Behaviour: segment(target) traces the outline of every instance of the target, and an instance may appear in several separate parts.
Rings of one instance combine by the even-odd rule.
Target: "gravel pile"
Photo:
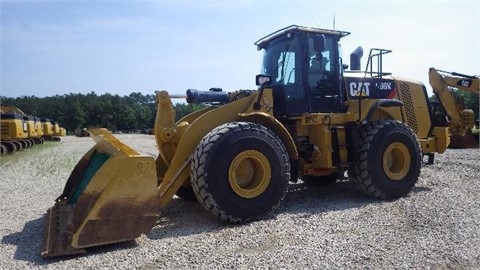
[[[161,213],[161,218],[153,230],[135,241],[88,249],[86,255],[45,260],[40,257],[44,214],[61,192],[70,173],[78,160],[95,143],[89,138],[66,137],[59,143],[51,143],[7,156],[2,156],[0,162],[1,221],[0,226],[1,241],[0,266],[4,269],[44,268],[49,269],[150,268],[171,269],[187,268],[214,269],[300,269],[304,268],[355,269],[387,269],[398,268],[421,269],[480,269],[480,153],[479,149],[449,150],[443,155],[437,155],[435,165],[423,167],[420,180],[408,197],[386,202],[370,199],[358,193],[350,183],[343,182],[327,187],[307,187],[303,184],[292,184],[285,200],[275,213],[263,220],[244,225],[231,225],[222,223],[210,215],[197,203],[174,199]],[[121,140],[144,154],[156,156],[157,152],[153,136],[143,135],[117,135]]]

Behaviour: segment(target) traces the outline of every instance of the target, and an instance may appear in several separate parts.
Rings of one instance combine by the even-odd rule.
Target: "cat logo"
[[[369,96],[370,94],[370,82],[352,82],[349,84],[350,94],[352,96]]]
[[[470,87],[472,84],[472,80],[466,79],[462,79],[458,81],[457,84],[459,86],[467,88],[471,88]]]

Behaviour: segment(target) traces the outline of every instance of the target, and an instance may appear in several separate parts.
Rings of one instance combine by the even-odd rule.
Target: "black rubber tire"
[[[22,139],[17,141],[21,146],[21,149],[25,149],[29,147],[27,146],[29,146],[27,141],[25,139]]]
[[[361,191],[372,197],[382,199],[394,199],[408,194],[417,181],[419,176],[422,162],[421,150],[415,133],[406,124],[393,120],[381,120],[365,123],[360,130],[360,155],[358,164],[356,164],[356,173],[357,177],[352,179]],[[402,146],[407,153],[408,151],[409,167],[396,180],[389,177],[384,168],[384,154],[388,147],[395,144]],[[408,163],[403,166],[407,167]]]
[[[4,145],[7,150],[7,153],[11,153],[17,150],[17,145],[15,144],[11,141],[5,141],[1,143],[3,144],[1,145]]]
[[[31,148],[33,145],[33,141],[29,140],[31,139],[26,139],[23,141],[25,141],[27,145],[26,148]]]
[[[7,153],[8,153],[7,148],[5,145],[1,144],[0,147],[0,154],[3,155]]]
[[[290,182],[297,183],[299,179],[298,162],[298,160],[290,160]]]
[[[16,146],[16,150],[18,151],[23,149],[23,146],[21,142],[17,140],[13,141],[10,141]]]
[[[280,138],[267,128],[258,124],[245,122],[234,122],[222,125],[209,132],[198,145],[194,154],[191,169],[191,184],[198,201],[210,212],[224,221],[232,223],[243,223],[260,218],[272,212],[285,197],[290,176],[290,164],[288,154]],[[262,154],[268,161],[270,177],[264,191],[252,198],[246,198],[235,192],[229,181],[229,169],[235,158],[246,151],[255,151]]]
[[[35,145],[35,141],[32,141],[34,140],[30,138],[26,140],[30,143],[30,147],[33,147]]]

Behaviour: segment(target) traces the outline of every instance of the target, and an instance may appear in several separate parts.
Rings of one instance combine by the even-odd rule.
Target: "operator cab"
[[[261,73],[271,78],[267,86],[273,89],[273,96],[276,116],[292,116],[308,113],[331,112],[338,112],[345,111],[342,104],[345,100],[342,84],[343,67],[338,43],[341,37],[348,36],[348,32],[329,30],[292,25],[266,36],[255,43],[259,50],[264,49],[263,63]]]

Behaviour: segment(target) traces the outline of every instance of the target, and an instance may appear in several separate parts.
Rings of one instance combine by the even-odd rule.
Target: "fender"
[[[169,202],[175,193],[183,184],[189,175],[189,167],[192,155],[201,139],[210,131],[216,127],[222,124],[238,120],[243,112],[247,111],[254,101],[258,94],[252,95],[213,109],[205,111],[203,114],[195,116],[195,120],[189,124],[183,121],[173,128],[173,114],[169,108],[173,108],[170,97],[166,91],[163,91],[158,94],[159,100],[159,106],[155,128],[157,144],[159,149],[163,148],[163,144],[167,144],[171,141],[178,140],[178,144],[173,152],[173,157],[169,164],[157,160],[157,167],[159,164],[164,171],[156,174],[164,176],[158,189],[161,197],[160,206],[163,207]],[[166,109],[160,109],[162,104],[166,104]],[[176,129],[184,129],[180,132],[175,132]]]
[[[363,122],[364,123],[369,122],[371,119],[375,111],[380,107],[386,108],[391,107],[401,107],[405,104],[400,100],[394,99],[379,99],[381,100],[376,101],[372,107],[369,110],[366,117]]]
[[[298,152],[295,145],[293,139],[290,134],[283,125],[276,119],[272,116],[264,112],[253,112],[249,113],[241,114],[241,118],[238,120],[243,121],[256,123],[266,127],[273,131],[273,132],[279,136],[285,146],[291,160],[298,160]]]

